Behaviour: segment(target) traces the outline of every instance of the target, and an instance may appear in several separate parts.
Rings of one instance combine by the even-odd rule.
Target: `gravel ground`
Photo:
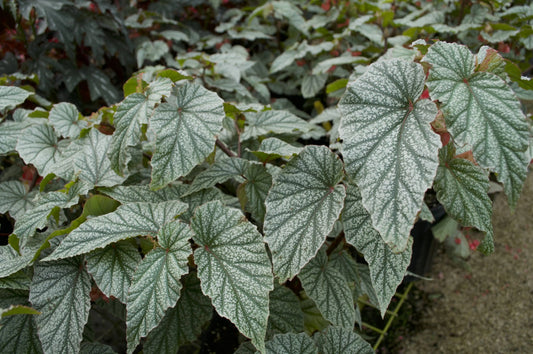
[[[525,185],[522,196],[514,213],[510,209],[503,194],[497,195],[494,201],[493,220],[496,250],[494,254],[485,256],[478,252],[474,252],[467,261],[471,271],[457,265],[440,248],[433,265],[431,277],[432,281],[418,281],[412,294],[422,300],[424,305],[415,305],[414,328],[410,329],[390,352],[413,353],[533,353],[533,173],[530,173]]]

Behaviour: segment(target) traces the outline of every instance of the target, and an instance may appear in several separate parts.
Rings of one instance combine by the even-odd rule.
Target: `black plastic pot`
[[[432,233],[431,228],[437,223],[443,219],[446,214],[443,206],[439,204],[431,209],[435,221],[432,223],[426,221],[420,220],[416,223],[411,231],[411,235],[413,238],[413,250],[411,262],[408,268],[408,271],[417,275],[424,276],[428,275],[431,270],[432,265],[437,243]],[[406,282],[410,282],[419,279],[413,276],[408,276],[403,280]]]

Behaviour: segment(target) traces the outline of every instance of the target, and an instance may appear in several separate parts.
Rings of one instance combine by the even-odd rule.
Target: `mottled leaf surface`
[[[268,324],[268,335],[291,332],[295,333],[299,333],[304,331],[303,313],[300,307],[298,298],[291,290],[275,281],[274,290],[270,292],[269,298],[270,304]]]
[[[28,192],[28,191],[24,184],[19,181],[12,180],[10,181],[0,183],[0,214],[9,212],[12,217],[16,220],[28,210],[34,207],[33,197],[34,198],[36,194],[35,190]]]
[[[17,316],[11,316],[0,321],[0,352],[5,353],[41,354],[43,352],[39,338],[37,334],[36,316],[30,315],[19,315]]]
[[[152,354],[167,353],[172,354],[176,352],[176,348],[188,342],[194,341],[201,333],[203,325],[212,317],[213,309],[210,299],[202,293],[200,282],[195,273],[190,273],[181,278],[182,287],[180,297],[176,305],[172,308],[167,310],[164,317],[156,328],[148,335],[147,340],[143,346],[143,351],[148,354]]]
[[[265,166],[257,164],[250,164],[247,170],[245,171],[244,176],[246,180],[244,187],[246,198],[245,210],[251,213],[252,216],[257,222],[262,223],[264,219],[266,211],[265,201],[272,184],[272,177]]]
[[[33,164],[37,169],[40,175],[45,176],[50,173],[54,173],[53,167],[60,157],[60,152],[58,146],[58,142],[56,134],[52,126],[45,124],[37,124],[26,128],[19,136],[16,149],[19,153],[20,157],[24,160],[26,164]]]
[[[326,354],[350,353],[367,354],[372,354],[374,351],[369,343],[365,341],[362,337],[351,329],[330,326],[315,337],[315,340],[320,352]]]
[[[486,171],[469,160],[460,158],[454,158],[455,149],[449,145],[442,149],[440,154],[441,162],[437,171],[437,176],[435,180],[434,187],[439,201],[444,207],[447,213],[463,225],[474,227],[486,233],[481,250],[487,253],[492,253],[494,249],[492,223],[491,219],[492,215],[492,202],[487,193],[489,188],[489,177]]]
[[[400,59],[393,59],[378,62],[370,66],[365,73],[349,85],[339,104],[343,116],[340,129],[340,135],[343,140],[342,148],[346,171],[359,186],[364,207],[369,211],[373,224],[387,244],[398,252],[406,249],[410,231],[422,204],[424,193],[432,184],[438,164],[438,150],[441,145],[439,136],[432,131],[430,124],[437,116],[437,109],[434,103],[427,99],[418,100],[424,88],[425,75],[421,65]]]
[[[125,204],[121,206],[114,212],[90,219],[69,234],[46,260],[60,259],[82,254],[87,253],[98,248],[102,248],[112,243],[135,236],[148,235],[155,236],[163,225],[171,221],[178,215],[182,214],[187,208],[186,204],[179,201],[167,201],[169,202],[151,203],[135,203]]]
[[[250,163],[246,159],[236,158],[222,158],[218,160],[206,170],[197,175],[185,195],[191,194],[195,192],[215,186],[216,184],[224,182],[231,178],[235,178],[240,182],[244,181],[242,177]]]
[[[271,110],[255,113],[246,113],[246,122],[247,124],[241,136],[243,140],[254,138],[271,133],[281,134],[286,133],[300,134],[308,132],[311,128],[311,126],[308,122],[285,110]]]
[[[10,86],[0,86],[0,112],[4,113],[3,112],[7,110],[15,108],[18,105],[24,102],[26,98],[33,94],[33,92],[28,91],[18,87]]]
[[[210,297],[217,312],[234,323],[241,333],[250,338],[257,349],[264,352],[264,341],[266,333],[269,308],[269,293],[273,288],[273,277],[263,238],[254,225],[245,220],[243,215],[237,210],[224,207],[220,201],[207,203],[197,208],[191,222],[191,226],[195,233],[194,240],[200,247],[194,251],[195,262],[198,267],[198,276],[201,281],[202,291]]]
[[[432,99],[442,102],[441,110],[443,111],[447,128],[459,145],[469,144],[472,148],[475,159],[482,166],[496,172],[497,177],[504,185],[505,192],[512,207],[516,204],[525,179],[529,162],[525,153],[528,146],[528,127],[518,99],[506,82],[493,73],[478,70],[474,56],[467,47],[452,43],[439,42],[431,46],[423,60],[431,65],[427,84]]]
[[[355,247],[358,251],[362,253],[369,266],[371,279],[374,290],[382,316],[384,315],[393,296],[397,288],[403,279],[410,263],[412,251],[411,250],[412,240],[408,241],[408,246],[402,253],[395,253],[385,243],[377,231],[373,228],[370,216],[363,206],[361,195],[357,187],[352,184],[347,184],[347,194],[345,204],[345,208],[342,215],[346,241]]]
[[[337,184],[343,179],[343,167],[340,159],[327,148],[322,146],[306,146],[299,155],[293,158],[276,178],[266,200],[266,213],[264,227],[265,237],[272,253],[275,274],[277,274],[282,282],[295,276],[316,253],[333,227],[342,209],[345,195],[345,187]]]
[[[275,336],[270,340],[266,344],[266,353],[273,354],[318,354],[318,350],[313,341],[309,336],[304,333],[289,333],[285,334],[279,334]]]
[[[157,236],[160,247],[156,248],[147,254],[136,270],[127,298],[127,312],[126,329],[128,348],[128,353],[132,353],[135,349],[141,338],[145,336],[160,323],[167,309],[176,305],[180,294],[181,286],[180,279],[187,271],[187,258],[192,252],[188,241],[192,236],[192,231],[188,225],[177,220],[163,225]]]
[[[317,254],[302,270],[298,276],[306,293],[316,304],[323,316],[333,324],[347,328],[353,328],[355,321],[355,312],[352,292],[347,283],[347,279],[334,267],[328,264],[328,260],[325,249],[322,248]]]
[[[39,337],[45,353],[72,353],[80,351],[83,329],[88,319],[90,304],[90,298],[89,294],[91,289],[90,278],[84,267],[82,257],[76,257],[52,262],[41,262],[36,265],[33,280],[30,291],[30,301],[35,309],[41,312],[36,318]]]
[[[83,129],[87,126],[87,122],[79,119],[80,115],[75,105],[66,102],[62,102],[54,105],[49,114],[49,121],[59,135],[68,138],[74,138],[79,136],[82,129]]]
[[[113,296],[118,299],[123,303],[126,303],[127,295],[134,273],[141,259],[137,246],[126,240],[109,245],[103,249],[95,250],[86,256],[88,272],[91,274],[98,287],[105,295],[109,297]]]
[[[161,188],[180,177],[189,173],[193,167],[204,160],[214,149],[216,137],[222,128],[222,121],[225,115],[221,98],[216,94],[196,84],[185,83],[183,86],[175,87],[166,102],[157,107],[150,121],[150,126],[156,134],[156,149],[151,161],[152,165],[152,178],[151,187],[155,189]]]
[[[147,202],[154,203],[175,200],[180,200],[181,195],[185,193],[189,186],[178,183],[170,184],[163,188],[156,191],[150,189],[149,185],[122,186],[118,186],[111,188],[98,188],[101,192],[124,204],[125,203]]]

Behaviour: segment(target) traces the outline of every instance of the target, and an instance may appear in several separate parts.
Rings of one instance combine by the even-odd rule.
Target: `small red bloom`
[[[480,241],[478,240],[473,240],[469,242],[469,248],[473,251],[475,251],[479,245],[480,243]]]
[[[299,59],[301,60],[298,60],[297,59],[296,64],[301,67],[305,65],[306,63],[307,62],[303,59]]]
[[[460,245],[461,243],[461,239],[458,237],[456,237],[455,240],[454,240],[457,245]]]

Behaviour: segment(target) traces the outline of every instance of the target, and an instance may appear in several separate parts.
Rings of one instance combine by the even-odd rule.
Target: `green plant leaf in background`
[[[504,80],[491,72],[477,71],[475,58],[467,47],[453,43],[438,42],[431,47],[423,60],[431,65],[427,84],[432,99],[442,102],[441,110],[443,111],[447,128],[459,145],[469,144],[473,151],[474,158],[482,166],[496,172],[498,180],[504,184],[504,189],[511,206],[515,206],[527,173],[528,160],[525,152],[528,146],[528,127],[516,96]]]
[[[347,280],[338,270],[328,263],[328,258],[323,247],[317,254],[302,270],[298,276],[306,293],[316,304],[323,316],[333,324],[338,326],[353,329],[355,321],[355,312],[352,292],[348,285]]]
[[[216,137],[222,128],[222,121],[224,117],[223,101],[213,92],[208,91],[204,87],[186,82],[181,86],[174,88],[171,95],[167,98],[167,102],[158,106],[150,120],[150,126],[156,134],[156,148],[152,160],[152,177],[151,188],[159,189],[180,177],[189,173],[195,165],[203,161],[214,149]]]
[[[90,298],[89,294],[91,289],[90,278],[84,267],[84,261],[82,257],[77,257],[51,262],[42,262],[36,265],[30,292],[30,301],[35,309],[41,312],[36,318],[39,337],[45,353],[73,353],[79,351],[84,327],[88,319],[90,306]]]
[[[343,179],[343,168],[341,160],[327,148],[322,146],[306,146],[299,155],[293,158],[276,178],[266,200],[266,213],[264,226],[265,238],[271,250],[275,273],[279,276],[281,282],[294,277],[316,253],[333,227],[342,209],[345,195],[345,189],[343,185],[337,184]]]
[[[251,213],[252,217],[259,223],[262,224],[265,216],[266,210],[265,201],[268,193],[272,185],[272,176],[267,170],[265,166],[258,164],[250,164],[247,170],[245,171],[244,176],[246,180],[244,184],[244,188],[246,199],[245,210]]]
[[[12,305],[7,308],[3,309],[0,309],[0,314],[1,318],[4,318],[9,316],[20,315],[37,315],[41,314],[40,312],[30,307],[22,305]]]
[[[402,253],[394,253],[384,242],[380,235],[373,227],[369,214],[363,206],[361,195],[357,187],[351,183],[347,183],[347,194],[345,202],[345,207],[342,214],[342,219],[344,227],[346,241],[362,253],[369,266],[372,285],[378,301],[378,305],[383,317],[393,296],[397,288],[402,281],[405,275],[411,259],[411,253],[412,239],[409,240],[407,248]]]
[[[37,333],[36,316],[34,315],[19,315],[17,316],[10,316],[1,320],[0,323],[0,351],[3,353],[34,353],[39,354],[43,353],[42,347]],[[13,299],[10,295],[9,301],[13,304]],[[7,292],[12,290],[2,290]],[[27,300],[27,296],[26,294],[25,300]]]
[[[300,306],[298,297],[288,288],[279,284],[276,279],[274,286],[274,290],[270,292],[269,299],[270,304],[269,308],[268,331],[269,335],[288,332],[299,333],[304,331],[303,313]]]
[[[172,308],[168,309],[160,323],[148,336],[146,341],[143,345],[143,351],[148,354],[170,353],[174,353],[178,347],[188,342],[194,341],[200,334],[205,323],[212,317],[213,309],[210,299],[202,293],[199,280],[194,271],[181,278],[182,287],[180,297],[176,305]]]
[[[181,276],[188,272],[187,259],[192,252],[188,240],[192,237],[193,233],[188,225],[178,220],[163,225],[157,236],[159,246],[148,253],[139,265],[133,276],[133,280],[127,296],[127,331],[128,353],[132,353],[135,349],[141,338],[145,336],[161,322],[167,309],[176,305],[179,298],[182,285],[180,281]]]
[[[467,159],[454,157],[455,153],[455,149],[451,143],[441,150],[440,155],[441,162],[437,171],[437,176],[434,184],[434,188],[437,193],[437,198],[442,204],[448,214],[465,226],[470,226],[486,233],[485,238],[481,245],[481,250],[485,253],[492,253],[494,250],[493,231],[491,219],[492,215],[492,202],[487,193],[489,188],[489,177],[487,171]]]
[[[225,207],[220,201],[207,203],[197,208],[191,222],[191,226],[195,233],[194,240],[200,247],[194,251],[194,258],[198,268],[198,276],[201,281],[202,292],[210,297],[217,312],[234,323],[241,333],[250,338],[259,351],[264,352],[264,343],[266,332],[269,307],[269,293],[273,288],[273,277],[263,238],[254,225],[248,222],[239,211]]]
[[[46,260],[51,260],[71,257],[89,252],[98,248],[102,248],[112,243],[132,237],[144,235],[156,236],[157,233],[163,225],[171,221],[177,216],[186,211],[187,205],[179,201],[167,201],[169,202],[151,203],[135,203],[125,204],[121,206],[114,212],[93,218],[87,221],[69,234]]]
[[[141,261],[141,257],[136,245],[127,240],[109,245],[103,249],[98,249],[87,255],[87,269],[95,281],[98,287],[105,295],[109,297],[113,296],[123,303],[126,303],[127,295],[135,270]]]
[[[430,124],[436,117],[437,111],[435,104],[427,99],[418,100],[424,88],[425,75],[421,65],[400,59],[393,59],[378,62],[370,66],[368,70],[354,82],[349,85],[339,104],[343,116],[339,134],[343,140],[342,148],[346,171],[359,187],[361,192],[363,205],[370,213],[373,225],[391,248],[398,252],[406,249],[410,231],[420,210],[425,192],[432,184],[438,164],[438,150],[441,145],[439,136],[432,131]]]

